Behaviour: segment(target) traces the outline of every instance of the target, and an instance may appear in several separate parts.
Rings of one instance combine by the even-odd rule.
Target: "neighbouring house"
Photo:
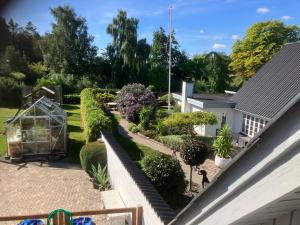
[[[195,131],[201,135],[210,136],[216,136],[218,130],[225,121],[230,127],[233,135],[243,146],[252,138],[282,109],[300,92],[300,42],[286,44],[278,53],[276,53],[249,81],[248,80],[238,92],[227,92],[223,94],[195,94],[193,91],[193,81],[183,81],[182,89],[182,93],[173,93],[173,96],[181,107],[181,112],[207,111],[215,113],[218,118],[218,124],[212,126],[210,125],[195,127]]]
[[[292,99],[275,113],[262,130],[257,133],[257,134],[226,168],[217,175],[207,188],[200,192],[184,210],[180,212],[174,220],[168,225],[277,225],[296,225],[300,224],[300,116],[300,93],[297,93]],[[288,44],[283,51],[290,50],[293,46]],[[294,68],[300,69],[300,65],[293,64]],[[289,92],[289,87],[284,91]],[[292,63],[287,60],[286,64]],[[276,58],[280,61],[277,54]],[[293,86],[288,80],[289,85]]]

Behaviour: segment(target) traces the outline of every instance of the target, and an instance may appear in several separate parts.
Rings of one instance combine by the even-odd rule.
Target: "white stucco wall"
[[[145,196],[136,184],[134,180],[129,173],[126,168],[122,163],[120,159],[112,148],[112,147],[105,138],[106,137],[102,136],[106,146],[107,156],[108,172],[111,184],[113,188],[119,192],[127,208],[128,207],[133,207],[142,206],[143,210],[143,225],[163,225],[163,223],[149,203],[149,202]]]
[[[221,127],[222,116],[223,112],[226,116],[226,122],[229,126],[232,131],[235,131],[235,115],[236,111],[230,108],[210,108],[202,109],[196,106],[192,106],[191,108],[191,112],[202,111],[211,112],[215,114],[218,120],[218,123],[215,125],[208,125],[200,127],[197,127],[195,130],[198,134],[206,136],[210,136],[215,137],[216,135],[216,130]]]

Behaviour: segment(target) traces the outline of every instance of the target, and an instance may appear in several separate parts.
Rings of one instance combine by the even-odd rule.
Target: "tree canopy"
[[[261,66],[269,60],[285,43],[299,41],[300,39],[300,30],[298,26],[292,25],[285,25],[283,22],[275,20],[269,21],[256,23],[249,28],[246,33],[245,37],[241,40],[237,40],[234,44],[232,50],[230,68],[235,74],[247,79],[253,76]]]
[[[78,16],[72,8],[68,6],[61,6],[51,9],[51,13],[56,21],[52,25],[52,32],[45,35],[43,42],[43,48],[44,62],[52,71],[60,73],[66,73],[80,75],[87,73],[88,67],[93,61],[97,53],[97,48],[92,45],[93,37],[88,34],[88,30],[86,22],[84,18]]]

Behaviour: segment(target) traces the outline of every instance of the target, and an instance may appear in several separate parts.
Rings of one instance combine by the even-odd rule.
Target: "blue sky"
[[[31,20],[41,34],[51,31],[51,23],[53,19],[48,9],[61,5],[67,4],[73,7],[78,15],[85,17],[88,23],[89,31],[95,38],[94,42],[101,52],[111,41],[111,37],[106,34],[106,27],[117,13],[118,9],[123,9],[127,11],[129,16],[133,16],[139,18],[139,26],[138,30],[139,38],[147,38],[148,43],[152,42],[152,32],[162,26],[167,30],[168,26],[168,6],[173,5],[173,26],[175,30],[177,39],[182,49],[186,50],[190,56],[199,53],[208,52],[214,50],[219,51],[223,51],[230,54],[232,45],[235,39],[242,38],[248,27],[257,22],[273,19],[278,19],[283,21],[287,24],[293,24],[300,25],[300,16],[298,12],[300,7],[300,0],[193,0],[86,0],[17,0],[15,4],[8,5],[3,15],[8,19],[12,18],[19,24],[24,25]]]

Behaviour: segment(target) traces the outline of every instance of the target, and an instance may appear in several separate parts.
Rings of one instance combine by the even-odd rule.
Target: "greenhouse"
[[[8,155],[13,158],[19,158],[24,156],[37,155],[66,154],[67,148],[67,114],[55,103],[51,101],[46,97],[42,97],[25,110],[8,122],[6,129]]]

